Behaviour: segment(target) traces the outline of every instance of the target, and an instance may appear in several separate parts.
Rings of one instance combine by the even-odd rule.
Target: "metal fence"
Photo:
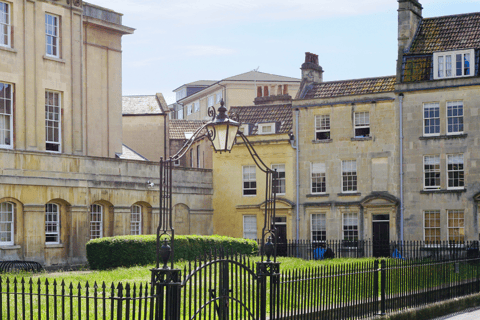
[[[0,314],[2,319],[115,319],[119,320],[164,319],[362,319],[470,294],[480,292],[480,258],[449,260],[417,260],[387,259],[353,262],[346,264],[332,264],[281,271],[281,264],[272,262],[253,262],[244,257],[215,254],[190,263],[181,270],[166,269],[154,286],[147,284],[79,284],[18,278],[0,277]]]
[[[457,242],[452,242],[446,241],[434,243],[422,241],[383,241],[361,240],[356,241],[330,240],[319,242],[313,242],[309,240],[288,240],[285,242],[277,244],[277,255],[280,256],[301,258],[307,260],[314,260],[334,257],[339,258],[389,257],[409,260],[414,259],[451,260],[479,257],[479,241]]]

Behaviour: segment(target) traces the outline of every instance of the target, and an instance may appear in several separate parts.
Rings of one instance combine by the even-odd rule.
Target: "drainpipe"
[[[403,192],[404,184],[403,180],[404,176],[403,171],[403,102],[404,94],[400,92],[399,97],[399,117],[400,135],[399,133],[400,139],[400,195],[400,241],[404,241],[404,197]]]
[[[295,138],[296,160],[296,239],[298,242],[299,238],[299,219],[300,221],[299,214],[299,191],[300,187],[299,170],[299,142],[298,144],[299,138],[299,108],[295,108],[295,121],[296,127]]]

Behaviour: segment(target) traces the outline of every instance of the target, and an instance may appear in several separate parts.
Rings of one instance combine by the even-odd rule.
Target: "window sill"
[[[1,247],[0,245],[0,249],[3,250],[16,250],[21,249],[21,246],[19,245],[2,245]]]
[[[435,193],[439,194],[458,193],[463,193],[467,191],[465,188],[463,189],[444,189],[426,190],[422,190],[421,189],[420,194],[435,194]]]
[[[367,141],[372,140],[372,137],[355,137],[351,138],[351,141]]]
[[[446,135],[428,136],[422,136],[418,138],[421,140],[431,140],[450,139],[463,139],[467,137],[469,135],[465,134],[449,134],[451,135]]]
[[[336,195],[342,197],[345,196],[361,196],[361,193],[359,192],[353,192],[349,193],[339,193]]]
[[[307,194],[306,196],[307,198],[318,197],[329,197],[329,194],[321,193],[323,194]]]
[[[19,52],[15,49],[10,47],[0,46],[0,50],[9,51],[7,52],[16,53]]]
[[[325,139],[321,140],[312,140],[312,143],[316,144],[325,143],[330,143],[334,140],[332,139]]]
[[[66,61],[64,59],[53,57],[45,55],[44,54],[43,59],[46,60],[55,61],[60,63],[64,63],[65,65]]]
[[[47,249],[54,248],[64,248],[65,246],[66,245],[59,243],[61,244],[45,244],[45,248]]]

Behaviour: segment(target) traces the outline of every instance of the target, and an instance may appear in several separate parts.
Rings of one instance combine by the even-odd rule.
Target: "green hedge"
[[[108,237],[91,240],[86,244],[87,258],[91,269],[98,270],[102,270],[119,267],[128,267],[138,265],[146,265],[156,262],[156,235],[142,235],[140,236],[126,236]],[[205,236],[187,235],[187,236],[175,236],[175,261],[184,260],[192,260],[208,252],[213,248],[217,248],[221,247],[231,252],[242,254],[256,254],[258,251],[258,244],[253,240],[214,235],[215,236]]]

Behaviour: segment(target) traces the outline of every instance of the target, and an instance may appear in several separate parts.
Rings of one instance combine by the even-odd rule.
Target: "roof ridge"
[[[349,79],[344,80],[326,81],[318,83],[315,83],[315,85],[328,84],[337,83],[341,83],[354,81],[371,80],[384,79],[391,78],[396,79],[396,76],[392,75],[393,76],[389,76],[371,77],[367,78]]]
[[[476,15],[480,15],[480,12],[472,12],[470,13],[465,13],[459,14],[447,15],[435,17],[422,18],[422,23],[425,20],[430,20],[446,18],[455,17],[463,16]]]

